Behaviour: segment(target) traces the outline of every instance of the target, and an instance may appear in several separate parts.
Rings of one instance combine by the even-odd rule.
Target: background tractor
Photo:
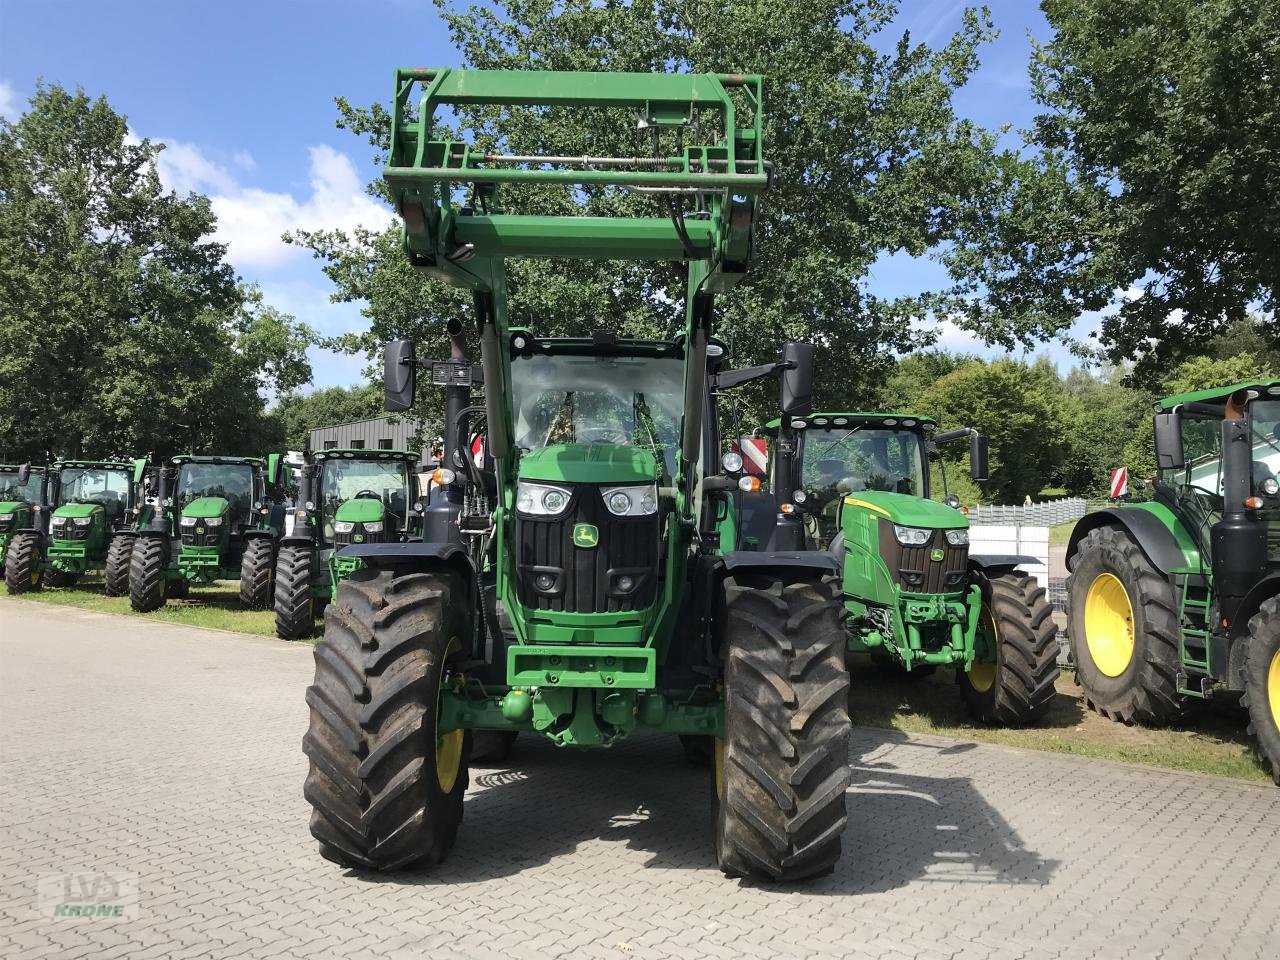
[[[3,565],[10,542],[19,531],[37,531],[43,528],[43,518],[41,514],[45,509],[53,492],[51,488],[55,481],[45,467],[33,467],[28,464],[18,465],[0,464],[0,565]]]
[[[104,569],[104,591],[111,597],[127,593],[129,564],[136,530],[150,519],[150,507],[145,504],[144,479],[147,469],[146,461],[94,461],[64,460],[53,464],[53,507],[46,529],[16,533],[12,552],[5,558],[5,580],[8,593],[21,593],[44,584],[51,586],[72,586],[89,570]]]
[[[711,737],[713,832],[716,860],[727,874],[794,880],[830,871],[839,856],[848,781],[848,681],[835,562],[823,552],[740,550],[732,525],[736,479],[721,473],[712,380],[725,360],[725,345],[714,337],[715,297],[738,284],[752,259],[756,199],[770,184],[761,144],[761,80],[755,76],[398,70],[386,183],[403,221],[409,259],[430,276],[471,290],[482,368],[484,406],[458,412],[484,440],[486,463],[462,470],[419,540],[342,546],[337,556],[361,560],[362,568],[340,583],[315,651],[305,789],[322,855],[345,866],[384,870],[443,858],[462,819],[471,731],[529,731],[565,747],[602,747],[641,733]],[[549,340],[507,323],[505,259],[517,256],[683,262],[688,277],[684,322],[671,340],[632,340],[607,332]],[[611,112],[639,125],[634,156],[530,155],[480,150],[434,126],[437,112],[506,107],[580,111],[584,126]],[[570,203],[602,189],[627,188],[654,199],[658,217],[610,217],[505,213],[495,188],[523,184],[562,188]],[[411,342],[388,345],[385,375],[389,410],[411,406],[418,363]],[[810,371],[797,366],[782,373],[790,394],[804,395]],[[454,420],[445,429],[445,464],[458,454]],[[454,198],[455,185],[471,185],[470,197]]]
[[[938,445],[969,437],[972,479],[987,479],[987,441],[969,427],[938,434],[934,419],[910,413],[817,413],[808,417],[776,419],[763,432],[772,440],[772,486],[782,501],[782,518],[791,518],[793,536],[810,549],[829,549],[841,563],[851,653],[869,653],[874,661],[914,676],[928,675],[939,666],[954,666],[962,698],[973,716],[988,723],[1023,724],[1042,716],[1052,699],[1058,674],[1056,629],[1043,587],[1016,567],[1034,557],[970,554],[968,521],[953,496],[945,504],[931,500],[929,460],[936,457]]]
[[[150,522],[139,530],[132,552],[129,579],[129,595],[132,608],[145,613],[163,606],[167,596],[185,596],[189,585],[209,584],[215,580],[239,580],[240,603],[247,609],[269,609],[272,603],[276,547],[283,530],[284,507],[281,501],[282,455],[272,454],[265,458],[221,456],[175,456],[159,472],[156,509]]]
[[[300,639],[312,635],[315,617],[334,596],[338,583],[360,567],[359,559],[336,557],[335,550],[349,544],[400,542],[421,535],[423,504],[416,500],[418,454],[402,451],[362,449],[330,449],[307,452],[300,474],[292,532],[282,539],[275,564],[274,608],[277,634],[283,639]]]
[[[1078,678],[1088,703],[1105,716],[1128,723],[1163,724],[1179,718],[1190,701],[1240,694],[1260,755],[1280,782],[1280,381],[1259,381],[1174,396],[1157,401],[1154,422],[1158,474],[1152,485],[1153,501],[1118,506],[1087,515],[1074,528],[1068,546],[1069,635]]]

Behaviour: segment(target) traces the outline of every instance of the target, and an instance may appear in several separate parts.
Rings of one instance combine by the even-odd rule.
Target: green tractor
[[[1056,629],[1044,588],[1017,567],[1035,557],[970,554],[968,521],[954,496],[941,503],[931,499],[929,463],[940,445],[969,437],[971,476],[976,482],[987,479],[987,440],[969,427],[939,434],[934,419],[910,413],[816,413],[808,417],[775,419],[763,431],[772,443],[772,487],[784,501],[780,508],[807,549],[829,549],[841,563],[851,653],[868,653],[876,664],[915,677],[931,674],[939,666],[953,666],[964,703],[974,717],[988,723],[1025,724],[1040,718],[1049,706],[1058,674]]]
[[[0,567],[4,562],[9,545],[19,531],[37,531],[43,529],[43,518],[40,513],[45,512],[52,493],[51,487],[56,481],[45,467],[33,467],[28,464],[16,465],[0,464]]]
[[[761,78],[747,75],[670,75],[411,69],[398,71],[386,181],[404,224],[403,246],[427,275],[471,290],[485,400],[445,425],[446,464],[467,460],[418,540],[344,545],[336,555],[362,562],[339,586],[314,654],[305,792],[322,856],[347,867],[382,870],[440,861],[452,846],[463,814],[472,731],[526,732],[567,748],[601,748],[640,733],[700,737],[709,746],[714,858],[727,874],[789,881],[830,872],[840,855],[849,772],[848,676],[836,564],[827,553],[746,549],[732,532],[737,480],[721,472],[713,380],[726,360],[725,344],[714,336],[715,297],[738,284],[752,259],[755,204],[771,179],[761,148]],[[512,256],[683,262],[688,278],[684,323],[671,340],[632,340],[609,331],[553,340],[507,323],[505,261]],[[510,155],[476,148],[434,129],[438,112],[504,106],[586,111],[585,124],[607,109],[641,121],[636,156]],[[629,188],[655,200],[653,218],[504,214],[495,187],[522,183],[563,185],[572,199],[606,188]],[[411,407],[418,363],[412,342],[388,344],[384,376],[389,410]],[[459,450],[459,438],[480,435],[485,443],[482,465]],[[784,385],[799,396],[810,370],[785,368]],[[470,184],[471,198],[455,199],[453,186]]]
[[[13,595],[44,586],[73,587],[83,574],[96,569],[104,570],[104,591],[109,597],[127,594],[129,564],[136,530],[149,520],[150,507],[145,504],[146,461],[97,461],[61,460],[52,467],[54,503],[47,530],[31,529],[15,534],[11,549],[6,553],[4,570],[7,591]]]
[[[1126,723],[1163,724],[1180,718],[1191,701],[1238,695],[1247,712],[1260,755],[1280,784],[1280,381],[1263,380],[1168,397],[1155,403],[1154,436],[1158,472],[1149,502],[1124,504],[1090,514],[1076,524],[1068,545],[1069,638],[1078,678],[1088,704],[1103,715]]]
[[[313,635],[315,618],[333,598],[338,584],[360,567],[360,560],[336,556],[336,550],[348,544],[393,543],[421,536],[423,506],[416,499],[418,454],[403,451],[362,449],[327,449],[307,452],[300,474],[292,531],[282,538],[276,559],[274,605],[277,636],[283,639],[298,640]]]
[[[159,471],[157,507],[150,521],[138,531],[131,558],[128,589],[132,609],[145,613],[161,608],[168,597],[186,597],[190,585],[208,584],[216,580],[239,580],[240,604],[247,609],[269,609],[272,605],[277,544],[284,527],[284,507],[281,501],[281,454],[262,457],[176,455]]]

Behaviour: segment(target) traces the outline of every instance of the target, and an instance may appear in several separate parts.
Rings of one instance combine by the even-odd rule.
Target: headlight
[[[221,526],[223,522],[223,518],[219,517],[215,517],[206,519],[206,525],[209,527],[217,527]]]
[[[335,533],[351,533],[354,528],[354,523],[350,521],[339,521],[334,523],[334,529]]]
[[[180,525],[184,527],[193,527],[196,522],[196,517],[183,516],[180,521]]]
[[[555,516],[565,512],[571,500],[571,492],[563,488],[521,481],[517,487],[517,509],[523,514],[535,516]]]
[[[968,530],[961,529],[959,530],[948,530],[945,535],[948,543],[953,546],[964,546],[969,544],[969,534]]]
[[[86,527],[90,525],[92,521],[92,517],[82,517],[78,518],[74,518],[74,524],[79,527]]]
[[[655,484],[647,484],[603,489],[602,495],[609,512],[616,516],[648,516],[657,512],[657,493]]]
[[[368,533],[378,533],[383,531],[384,527],[384,521],[374,521],[370,522],[363,522],[363,530]]]
[[[896,539],[901,545],[918,546],[926,545],[932,537],[932,530],[902,526],[895,524],[893,528]]]
[[[14,519],[15,514],[11,512],[12,513],[0,514],[0,522],[8,522]]]
[[[730,451],[723,454],[721,462],[723,468],[726,472],[735,473],[741,471],[743,467],[743,458],[737,451]]]
[[[1270,496],[1276,496],[1280,491],[1280,482],[1273,478],[1267,478],[1262,483],[1262,489],[1265,495]],[[0,521],[6,518],[0,517]]]

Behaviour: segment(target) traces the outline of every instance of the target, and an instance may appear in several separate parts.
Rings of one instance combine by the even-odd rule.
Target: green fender
[[[1158,570],[1167,575],[1171,573],[1202,573],[1203,569],[1199,549],[1182,522],[1167,506],[1157,502],[1151,502],[1107,509],[1086,515],[1074,527],[1069,542],[1066,556],[1068,565],[1078,550],[1081,542],[1090,531],[1105,526],[1118,526],[1124,529]]]

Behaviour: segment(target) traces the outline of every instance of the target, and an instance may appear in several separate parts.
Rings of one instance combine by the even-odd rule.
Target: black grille
[[[72,522],[54,527],[54,538],[59,540],[70,541],[82,541],[87,539],[91,525],[81,526],[76,525]]]
[[[563,516],[552,519],[517,516],[516,529],[517,580],[520,602],[530,608],[560,612],[628,612],[650,607],[656,595],[660,525],[658,516],[617,518],[606,509],[598,486],[573,487],[570,507]],[[575,526],[584,523],[596,526],[599,541],[595,547],[575,547],[573,540]],[[625,592],[619,588],[619,578],[630,576],[633,586]],[[549,589],[539,589],[539,577],[552,579]]]
[[[202,535],[195,532],[198,527],[181,527],[181,541],[183,545],[192,546],[219,546],[221,542],[222,526],[210,527],[201,525],[205,531]]]
[[[361,530],[355,530],[345,533],[334,532],[334,547],[349,545],[357,542],[361,544],[370,543],[379,543],[384,542],[385,536],[383,532],[371,533],[366,533]],[[362,538],[359,542],[353,538],[359,534]]]
[[[944,530],[932,530],[929,542],[920,546],[903,546],[897,540],[891,522],[881,520],[879,524],[879,543],[881,556],[900,587],[912,593],[949,593],[963,590],[966,580],[968,546],[951,546],[946,540]],[[942,550],[942,560],[932,560],[933,550]]]

